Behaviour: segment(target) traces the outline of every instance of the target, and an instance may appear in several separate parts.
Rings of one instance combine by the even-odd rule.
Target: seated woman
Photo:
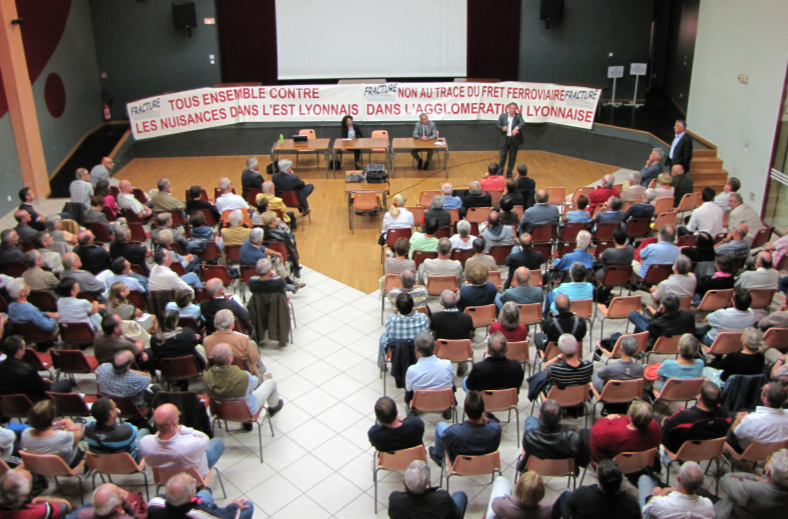
[[[501,332],[509,342],[519,342],[527,340],[528,332],[528,326],[519,322],[520,316],[519,308],[515,302],[507,302],[502,307],[497,321],[493,322],[490,326],[489,331],[489,336],[496,332]]]
[[[494,304],[497,293],[497,289],[494,284],[488,281],[489,271],[487,267],[480,263],[474,263],[466,270],[465,275],[466,284],[460,288],[460,298],[457,304],[458,311],[463,311],[470,306],[482,306]]]
[[[201,211],[195,211],[190,214],[189,221],[191,225],[191,237],[189,243],[190,249],[201,250],[205,249],[204,243],[198,245],[197,242],[203,242],[214,241],[220,251],[223,249],[223,239],[217,234],[215,234],[212,228],[206,225],[205,214]]]
[[[342,139],[349,139],[364,138],[360,129],[354,122],[353,116],[345,115],[341,121],[341,131]],[[360,150],[353,150],[354,158],[354,167],[357,171],[362,169],[359,163],[361,152]],[[342,156],[341,152],[337,152],[337,158],[341,164]]]
[[[167,303],[164,310],[170,310],[178,312],[179,317],[189,317],[194,319],[199,326],[203,326],[204,320],[199,305],[193,304],[193,292],[189,290],[178,290],[175,294],[175,300]]]
[[[74,468],[81,462],[85,454],[78,446],[83,437],[83,430],[81,426],[76,424],[71,419],[54,420],[57,416],[56,406],[52,400],[42,400],[34,405],[28,415],[28,424],[30,428],[24,430],[21,437],[21,445],[24,450],[32,454],[47,455],[56,455],[62,458],[70,468]]]
[[[508,479],[502,476],[497,477],[494,481],[492,487],[489,506],[486,515],[487,519],[547,519],[551,517],[552,511],[552,505],[540,503],[545,495],[545,485],[541,477],[535,471],[527,470],[521,475],[513,489]]]
[[[106,310],[106,305],[100,304],[96,301],[91,302],[83,299],[78,299],[77,296],[80,292],[79,285],[74,278],[68,276],[61,279],[55,291],[59,297],[57,301],[58,317],[58,322],[88,322],[94,331],[98,331],[101,324],[102,317],[98,310]]]
[[[584,223],[589,221],[591,217],[587,209],[589,202],[587,195],[581,195],[577,198],[576,203],[577,209],[573,211],[568,211],[565,217],[563,218],[566,223]]]
[[[673,178],[670,173],[662,173],[657,177],[658,186],[656,187],[657,195],[656,199],[652,205],[654,205],[658,199],[668,197],[673,197],[675,189],[671,186]]]
[[[743,329],[742,338],[743,349],[738,352],[733,352],[723,356],[716,356],[714,360],[710,363],[710,367],[714,368],[721,371],[720,380],[724,383],[731,375],[759,375],[764,371],[765,359],[764,355],[760,350],[763,345],[763,335],[758,329],[751,327]]]
[[[292,234],[282,231],[279,227],[280,220],[274,211],[267,211],[261,216],[264,227],[264,234],[263,238],[265,241],[280,242],[284,244],[288,254],[288,260],[292,266],[293,274],[296,278],[300,277],[300,268],[299,256],[295,242],[292,238]]]
[[[388,212],[384,213],[381,235],[378,242],[381,245],[385,244],[387,230],[392,229],[402,229],[407,228],[412,230],[414,225],[414,217],[412,212],[405,208],[406,198],[402,193],[397,193],[392,199],[392,204]]]
[[[159,326],[159,332],[151,337],[151,347],[153,355],[153,364],[155,369],[159,369],[161,359],[182,357],[190,355],[194,355],[201,370],[205,369],[207,362],[204,347],[199,343],[201,336],[197,334],[190,328],[182,328],[178,326],[179,312],[172,310],[165,310],[162,316],[162,320]],[[184,390],[188,390],[188,381],[181,381],[178,385]]]
[[[473,248],[473,243],[477,236],[470,235],[471,225],[467,220],[461,220],[457,222],[457,233],[449,238],[452,245],[452,249],[468,250]]]
[[[679,343],[679,356],[677,360],[669,359],[665,360],[658,369],[657,374],[660,377],[655,381],[654,392],[655,396],[662,389],[667,381],[672,378],[687,379],[701,378],[704,365],[704,360],[697,358],[700,348],[700,344],[694,335],[688,333],[681,336]]]
[[[512,210],[515,204],[512,198],[507,194],[501,198],[500,203],[499,222],[503,225],[513,225],[518,226],[520,222],[520,216]]]
[[[659,423],[653,418],[653,407],[645,401],[637,399],[631,403],[628,414],[624,416],[612,414],[599,419],[590,430],[590,438],[589,442],[592,458],[597,461],[612,459],[617,455],[623,452],[640,452],[660,446],[661,434]]]
[[[123,321],[137,321],[144,330],[155,332],[157,329],[157,320],[155,316],[150,314],[146,314],[139,308],[130,303],[127,298],[131,290],[122,282],[116,282],[111,285],[108,299],[107,310],[108,312],[117,314]]]
[[[718,256],[715,261],[716,272],[710,277],[705,277],[697,284],[693,304],[698,305],[709,290],[722,290],[734,288],[735,280],[733,275],[734,269],[733,260],[727,256]]]
[[[104,206],[110,209],[114,218],[116,218],[118,213],[118,207],[115,198],[109,194],[109,182],[103,179],[98,181],[94,189],[94,196],[100,196],[104,198]]]

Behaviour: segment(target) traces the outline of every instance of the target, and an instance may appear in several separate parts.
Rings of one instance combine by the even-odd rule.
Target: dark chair
[[[630,239],[635,239],[647,236],[651,230],[651,222],[650,218],[630,218],[626,224],[626,228],[627,234]]]
[[[597,224],[596,229],[594,233],[594,239],[600,241],[608,241],[613,240],[613,232],[620,227],[620,223],[616,222],[602,222]]]
[[[437,259],[438,255],[437,251],[421,251],[417,250],[413,252],[412,258],[414,261],[417,270],[422,262],[426,259]]]
[[[31,348],[27,347],[26,346],[22,360],[35,368],[38,372],[44,371],[48,372],[50,380],[54,378],[51,370],[52,366],[52,358],[50,354],[46,352],[38,352]]]
[[[243,188],[243,196],[247,203],[252,206],[256,206],[257,195],[262,194],[262,190],[257,188]]]
[[[87,374],[92,373],[98,368],[99,363],[95,356],[89,355],[85,355],[81,350],[60,350],[52,349],[50,352],[52,356],[53,364],[54,368],[58,371],[57,376],[58,380],[61,374],[66,374],[70,376],[73,382],[76,382],[73,375],[76,374]]]
[[[101,222],[87,222],[86,225],[87,229],[93,233],[96,240],[103,242],[111,242],[113,239],[111,234],[107,225]]]
[[[492,245],[489,251],[489,255],[493,257],[498,265],[505,265],[506,260],[511,253],[514,245]]]
[[[583,230],[587,230],[587,224],[584,222],[571,222],[565,224],[561,229],[558,236],[558,239],[563,242],[564,241],[575,242],[578,233]]]
[[[394,229],[388,229],[385,234],[385,243],[381,249],[381,263],[383,263],[385,259],[385,251],[387,247],[393,249],[396,243],[399,238],[405,238],[409,240],[412,234],[412,230],[409,228],[398,228]]]
[[[224,247],[224,253],[226,258],[228,262],[235,263],[240,263],[240,255],[241,245],[229,245]]]
[[[533,243],[544,243],[551,242],[557,235],[557,224],[538,224],[540,225],[533,225],[530,233]]]
[[[221,257],[221,251],[219,251],[217,244],[213,241],[208,241],[204,249],[196,254],[201,262],[212,263],[217,263]]]
[[[124,420],[147,420],[151,413],[151,407],[146,407],[140,408],[136,403],[132,397],[123,397],[111,395],[99,391],[97,397],[106,397],[112,400],[120,411],[120,418]]]
[[[58,312],[56,298],[47,290],[31,290],[27,300],[42,312]]]
[[[198,364],[197,359],[193,354],[181,357],[160,359],[159,364],[163,379],[167,381],[169,390],[169,385],[170,381],[175,381],[186,380],[198,377],[202,375],[202,371]]]
[[[464,268],[466,260],[472,257],[475,253],[473,249],[453,249],[450,258],[453,260],[459,261]]]
[[[61,337],[63,341],[71,345],[87,347],[92,344],[95,339],[95,332],[88,322],[60,322]]]
[[[136,289],[131,289],[127,299],[134,307],[145,310],[147,306],[147,302],[145,297],[142,292]]]
[[[77,393],[56,393],[48,391],[45,393],[54,401],[59,416],[78,417],[86,417],[90,416],[90,410],[89,405],[91,405],[97,400],[97,395],[84,395]]]
[[[4,416],[10,419],[15,418],[21,423],[21,419],[27,419],[28,414],[33,407],[33,403],[27,395],[23,394],[8,394],[0,396],[0,415]]]
[[[22,277],[23,274],[27,269],[26,265],[22,262],[15,262],[11,263],[6,263],[0,264],[0,273],[7,275],[7,276],[15,278]]]
[[[179,316],[178,326],[182,328],[189,328],[193,330],[195,334],[202,334],[202,331],[194,318],[185,316]]]
[[[651,264],[642,280],[643,283],[650,285],[656,285],[670,276],[673,270],[673,265],[667,264]]]
[[[51,343],[57,340],[60,332],[56,331],[53,333],[45,331],[35,323],[31,321],[32,322],[16,322],[12,324],[18,334],[23,336],[27,344],[31,344],[42,345]]]
[[[110,208],[106,206],[103,206],[101,212],[106,216],[108,221],[112,222],[116,221],[117,217],[116,216]]]

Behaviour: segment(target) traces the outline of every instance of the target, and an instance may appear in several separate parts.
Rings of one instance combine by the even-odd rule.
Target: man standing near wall
[[[499,164],[502,170],[506,164],[507,153],[509,158],[508,166],[506,168],[506,177],[511,178],[517,156],[517,152],[520,145],[524,142],[521,131],[525,123],[522,117],[517,111],[518,107],[516,103],[510,103],[507,107],[507,113],[501,115],[498,120],[497,125],[497,129],[502,132],[505,138],[500,151]]]
[[[693,150],[692,138],[686,132],[686,126],[685,121],[680,119],[675,122],[674,127],[675,137],[672,143],[665,163],[667,167],[678,165],[682,165],[684,173],[689,173]]]

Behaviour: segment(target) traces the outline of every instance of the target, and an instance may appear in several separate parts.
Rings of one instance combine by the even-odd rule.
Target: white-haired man
[[[102,293],[107,290],[106,284],[99,280],[91,273],[81,269],[82,263],[78,255],[72,252],[68,252],[63,257],[62,263],[64,269],[63,274],[64,278],[66,275],[73,278],[80,285],[80,291]]]
[[[71,182],[69,190],[70,190],[71,203],[82,203],[86,211],[90,208],[90,198],[93,194],[93,187],[88,180],[89,172],[84,168],[80,168],[76,170],[75,176],[75,180]]]
[[[242,189],[262,189],[263,178],[259,173],[259,165],[257,157],[249,157],[246,161],[246,169],[243,170],[241,176]]]
[[[443,208],[448,210],[449,209],[459,209],[462,205],[462,199],[459,197],[453,195],[453,185],[447,182],[442,185],[441,190],[442,195],[444,199]]]
[[[231,310],[227,309],[222,309],[215,314],[214,321],[215,332],[205,337],[203,343],[208,359],[213,358],[213,349],[220,343],[228,344],[234,357],[241,360],[245,363],[250,374],[261,379],[267,370],[260,358],[256,344],[246,335],[233,330],[235,318]]]
[[[229,178],[223,177],[218,181],[218,186],[221,191],[220,196],[216,198],[215,205],[218,211],[223,214],[227,211],[231,211],[243,208],[248,210],[248,205],[242,196],[238,195],[233,192],[232,184]]]
[[[310,184],[306,184],[293,172],[291,160],[283,159],[278,162],[279,171],[274,174],[272,179],[277,191],[295,191],[300,202],[299,211],[306,215],[310,213],[309,205],[307,199],[314,190],[314,185]]]
[[[678,487],[661,488],[656,486],[656,481],[648,475],[642,475],[638,481],[638,488],[643,517],[649,519],[672,517],[690,517],[698,519],[715,519],[715,509],[710,499],[699,496],[696,492],[703,486],[704,478],[703,470],[697,463],[690,461],[682,464],[680,471],[677,477]]]
[[[167,228],[160,231],[157,237],[158,239],[158,244],[155,250],[167,250],[170,252],[173,262],[179,262],[187,273],[200,272],[200,258],[192,254],[181,255],[171,247],[175,241],[172,229]]]
[[[214,503],[210,489],[204,488],[197,492],[197,483],[192,476],[185,473],[180,473],[170,478],[166,485],[166,494],[157,496],[150,500],[148,511],[148,519],[170,519],[174,517],[193,518],[191,517],[225,519],[252,519],[254,512],[253,502],[243,498],[236,499],[225,507],[220,507]]]
[[[119,184],[120,193],[117,198],[117,203],[120,208],[131,211],[141,219],[145,220],[150,218],[152,215],[152,202],[148,201],[142,203],[134,196],[134,188],[129,180],[121,180]]]
[[[148,286],[150,291],[161,290],[188,290],[193,292],[193,287],[198,287],[203,285],[199,278],[195,273],[191,272],[179,277],[170,267],[173,261],[170,251],[166,249],[162,248],[154,253],[153,257],[155,265],[151,270]]]
[[[251,229],[242,226],[243,218],[243,213],[239,210],[232,210],[227,217],[231,227],[229,227],[222,229],[221,236],[225,247],[235,245],[241,245],[249,236]]]
[[[405,486],[405,491],[393,491],[389,497],[389,517],[393,519],[409,519],[460,518],[464,517],[468,499],[467,495],[461,490],[451,495],[445,490],[438,487],[431,487],[430,468],[424,461],[415,460],[408,466],[403,479]]]
[[[159,180],[157,184],[158,192],[152,196],[151,201],[153,205],[153,210],[157,212],[162,211],[179,211],[183,214],[186,208],[186,203],[172,196],[172,186],[168,179],[164,178]]]
[[[730,473],[722,477],[720,483],[725,496],[714,504],[714,509],[717,519],[723,519],[744,517],[763,518],[779,517],[784,514],[788,503],[788,450],[782,449],[769,457],[764,470],[764,475],[759,477],[751,473]]]
[[[595,190],[588,195],[589,201],[588,211],[592,216],[597,206],[606,202],[613,196],[620,197],[620,191],[614,188],[615,178],[611,173],[603,177],[602,182]]]
[[[634,171],[630,173],[628,178],[629,184],[629,188],[621,192],[620,199],[622,203],[639,201],[641,200],[646,189],[647,188],[641,185],[641,177],[640,173]]]
[[[73,510],[71,504],[65,499],[50,497],[37,497],[31,499],[32,487],[32,476],[28,471],[22,468],[16,468],[5,473],[0,480],[0,517],[7,518],[42,519],[62,519]]]
[[[70,517],[76,519],[138,519],[137,504],[131,500],[132,495],[125,490],[118,487],[112,483],[107,483],[100,486],[94,491],[92,503],[86,504],[76,510]]]
[[[660,148],[653,148],[644,167],[640,172],[640,185],[647,188],[652,180],[654,180],[664,171],[661,162],[665,155],[664,151]]]

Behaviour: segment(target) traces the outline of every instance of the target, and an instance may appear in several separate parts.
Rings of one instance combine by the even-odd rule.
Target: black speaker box
[[[558,22],[562,19],[564,4],[564,0],[541,0],[540,15],[540,20],[551,22]]]
[[[197,27],[195,3],[191,0],[178,0],[172,1],[173,15],[174,23],[177,30],[186,30]]]

